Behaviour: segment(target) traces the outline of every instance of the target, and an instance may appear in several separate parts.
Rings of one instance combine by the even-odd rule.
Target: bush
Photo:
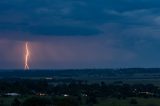
[[[12,103],[11,106],[20,106],[21,104],[21,102],[16,98],[15,98]]]
[[[53,104],[56,106],[79,106],[80,102],[76,99],[78,98],[70,97],[65,97],[63,98],[53,98]]]
[[[137,100],[135,99],[131,99],[130,102],[130,104],[138,104]]]
[[[50,99],[46,98],[42,97],[44,98],[40,97],[32,97],[27,99],[24,101],[24,102],[22,106],[50,106],[52,103]]]

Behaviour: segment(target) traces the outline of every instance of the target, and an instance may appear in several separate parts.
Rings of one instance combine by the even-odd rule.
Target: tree
[[[39,97],[32,97],[27,99],[26,99],[23,104],[22,106],[51,106],[52,104],[51,100],[47,98],[43,97],[45,98]]]
[[[72,97],[66,97],[62,98],[53,98],[53,101],[54,105],[59,106],[79,106],[80,103],[79,102],[76,98]]]
[[[92,104],[97,104],[98,103],[97,98],[93,96],[89,96],[86,101],[86,104],[90,105],[88,104],[92,105],[90,104],[94,105]]]
[[[2,100],[0,100],[0,106],[4,106],[4,101]]]
[[[16,98],[15,98],[12,103],[11,106],[20,106],[21,104],[21,102]]]

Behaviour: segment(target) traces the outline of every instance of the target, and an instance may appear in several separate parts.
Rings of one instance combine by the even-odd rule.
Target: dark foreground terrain
[[[103,69],[97,70],[99,69],[73,70],[31,70],[27,71],[19,70],[1,70],[0,73],[0,106],[160,106],[160,69],[156,68],[152,69],[134,68],[128,69]]]

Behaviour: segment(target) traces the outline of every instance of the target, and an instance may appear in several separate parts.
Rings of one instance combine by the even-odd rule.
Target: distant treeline
[[[0,80],[0,94],[2,95],[9,92],[14,92],[19,93],[23,95],[36,95],[37,93],[41,93],[54,96],[60,96],[65,94],[73,96],[80,96],[84,95],[93,97],[116,97],[120,98],[133,97],[160,97],[160,88],[157,86],[152,85],[154,84],[146,84],[148,85],[140,84],[135,84],[133,85],[125,84],[121,82],[119,82],[111,84],[105,84],[105,82],[88,84],[87,81],[74,80],[68,79],[68,83],[64,82],[66,81],[59,83],[53,83],[47,80],[41,79],[36,80],[30,79],[16,80],[12,79],[12,80],[7,79],[9,80],[2,79],[4,80]]]
[[[117,69],[76,69],[60,70],[31,70],[27,71],[21,70],[0,70],[0,77],[6,77],[4,78],[9,77],[7,78],[14,77],[55,77],[53,76],[62,77],[75,77],[79,76],[77,77],[83,76],[81,77],[86,76],[97,75],[102,76],[100,75],[105,76],[113,76],[125,74],[127,75],[128,73],[128,75],[148,73],[148,74],[152,73],[156,74],[154,73],[160,73],[160,68],[121,68]]]

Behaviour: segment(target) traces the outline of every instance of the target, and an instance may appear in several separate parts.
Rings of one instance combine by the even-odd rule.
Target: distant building
[[[89,95],[85,94],[80,94],[84,97],[87,97]]]
[[[43,93],[38,93],[35,95],[40,96],[47,96],[47,94]]]
[[[155,93],[147,92],[139,92],[139,94],[145,94],[143,95],[153,96],[154,94]]]
[[[67,94],[62,95],[65,97],[66,97],[70,96]]]
[[[20,94],[18,93],[6,93],[5,96],[20,96]]]

